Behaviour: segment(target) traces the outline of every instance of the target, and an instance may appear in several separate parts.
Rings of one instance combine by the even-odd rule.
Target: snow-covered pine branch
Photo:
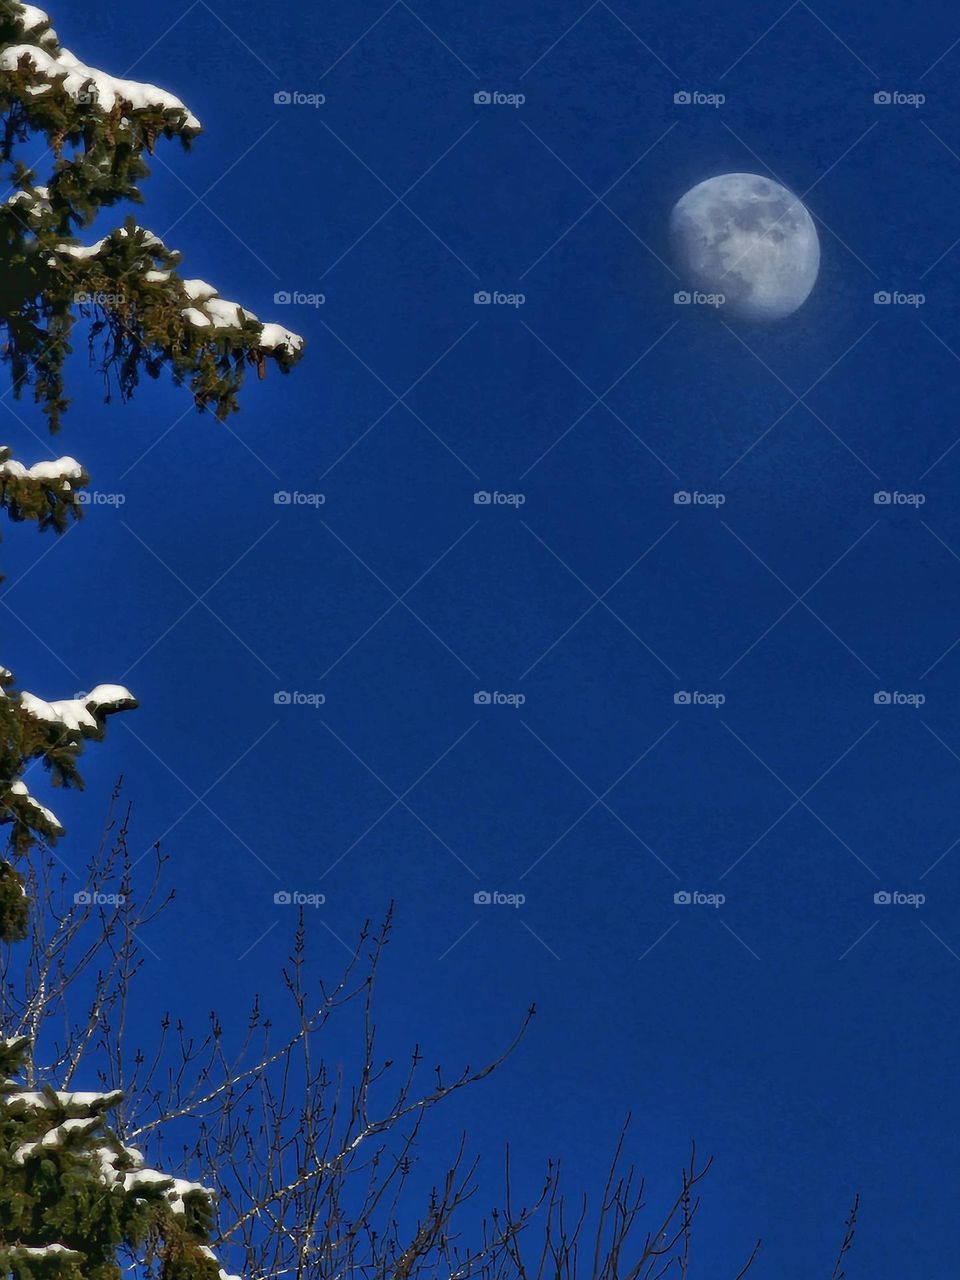
[[[67,528],[69,517],[78,515],[77,491],[88,483],[88,477],[77,460],[69,456],[38,462],[28,466],[13,458],[11,447],[0,444],[0,505],[14,521],[35,519],[41,528],[53,527],[62,533]]]
[[[86,740],[102,740],[108,715],[137,707],[136,700],[127,688],[116,685],[100,685],[79,697],[49,702],[28,692],[14,692],[12,672],[0,667],[0,740],[7,769],[16,774],[0,781],[0,825],[10,825],[10,846],[15,856],[25,854],[38,835],[50,843],[64,832],[55,814],[32,795],[22,777],[34,763],[42,763],[58,785],[81,785],[76,762]],[[0,875],[0,938],[7,941],[24,935],[27,922],[27,906],[22,876],[6,863]]]
[[[8,123],[0,144],[0,171],[10,192],[0,203],[0,324],[7,326],[6,358],[18,393],[31,385],[55,428],[67,406],[61,374],[70,332],[80,314],[90,321],[91,355],[127,398],[143,373],[155,377],[166,368],[176,380],[189,386],[197,406],[224,416],[235,410],[245,368],[254,367],[262,378],[271,361],[286,373],[301,356],[303,340],[279,325],[261,322],[253,312],[220,297],[217,288],[179,275],[180,255],[131,220],[86,244],[74,238],[117,202],[141,200],[140,186],[149,173],[145,159],[161,139],[178,139],[188,148],[201,124],[178,96],[154,85],[118,78],[80,59],[62,46],[46,12],[11,0],[0,0],[0,108]],[[31,142],[40,137],[46,140],[45,173],[31,166]]]
[[[190,138],[201,130],[200,122],[175,95],[156,86],[118,78],[82,62],[61,45],[47,13],[32,4],[5,4],[8,19],[13,28],[13,40],[0,55],[0,70],[13,71],[23,66],[29,68],[29,90],[36,98],[47,96],[58,83],[62,91],[77,104],[95,108],[108,117],[118,109],[122,112],[140,112],[146,119],[155,114],[161,116],[170,136],[177,134]]]

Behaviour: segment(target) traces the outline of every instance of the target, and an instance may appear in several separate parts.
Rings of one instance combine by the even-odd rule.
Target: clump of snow
[[[27,467],[15,460],[8,457],[9,449],[5,446],[0,446],[0,479],[4,477],[33,479],[70,491],[71,482],[75,483],[85,479],[83,469],[77,460],[70,456],[66,456],[53,460],[39,462]]]
[[[22,209],[26,216],[38,216],[50,212],[49,191],[46,186],[38,186],[31,191],[27,190],[21,190],[8,197],[3,203],[8,207],[16,209]]]
[[[265,323],[262,327],[260,345],[263,350],[270,351],[280,348],[285,348],[293,352],[299,351],[303,346],[303,339],[298,335],[292,333],[279,324],[273,323]]]
[[[25,31],[32,32],[49,25],[50,21],[48,14],[39,8],[30,4],[19,4],[20,20]],[[54,35],[51,30],[47,35]]]
[[[78,698],[47,702],[28,692],[20,693],[20,705],[25,712],[36,720],[60,726],[66,729],[81,732],[85,735],[98,733],[100,729],[100,720],[106,713],[135,708],[138,702],[127,688],[116,685],[99,685],[89,693]]]
[[[9,793],[21,798],[33,811],[56,831],[62,834],[64,829],[55,814],[48,808],[43,805],[30,794],[27,787],[20,779],[10,784]]]
[[[201,1246],[199,1252],[212,1261],[218,1266],[218,1276],[219,1280],[241,1280],[241,1277],[230,1275],[220,1266],[219,1261],[213,1251],[213,1250],[206,1246]]]
[[[192,279],[183,281],[184,293],[195,305],[184,309],[182,314],[194,327],[220,329],[241,327],[246,321],[261,324],[262,331],[258,346],[265,351],[272,351],[284,347],[292,353],[301,350],[304,340],[298,335],[277,324],[261,323],[255,314],[237,303],[221,298],[213,286],[200,279]]]
[[[78,1117],[66,1120],[61,1124],[49,1130],[39,1140],[19,1146],[13,1153],[14,1163],[21,1165],[28,1159],[41,1155],[45,1150],[60,1148],[76,1134],[84,1135],[93,1131],[101,1122],[99,1117]]]
[[[126,687],[114,684],[100,684],[84,696],[83,701],[87,707],[92,707],[103,713],[135,708],[139,703]]]
[[[215,287],[200,279],[188,279],[183,281],[184,292],[190,300],[204,302],[216,297],[218,291]]]
[[[28,1259],[40,1259],[51,1256],[56,1256],[78,1261],[82,1259],[82,1254],[59,1243],[53,1243],[41,1246],[31,1246],[15,1243],[4,1247],[10,1254]]]
[[[86,260],[96,257],[108,244],[111,237],[107,236],[88,246],[78,245],[60,244],[56,246],[57,251],[79,260]],[[164,249],[163,242],[152,233],[136,226],[134,233],[143,233],[143,246],[146,251],[159,250]],[[123,227],[118,230],[117,234],[124,238],[128,235],[127,227]],[[51,259],[50,264],[55,265],[57,259]]]
[[[116,1090],[106,1093],[76,1091],[78,1092],[55,1091],[41,1092],[18,1089],[6,1096],[5,1100],[12,1113],[43,1110],[61,1110],[69,1116],[70,1112],[89,1113],[93,1110],[104,1111],[119,1104],[123,1097],[122,1091]]]
[[[142,1154],[134,1148],[124,1147],[117,1152],[100,1147],[98,1151],[101,1177],[108,1186],[118,1185],[127,1191],[135,1191],[139,1188],[158,1190],[162,1192],[175,1213],[183,1213],[185,1209],[185,1197],[196,1193],[210,1198],[215,1196],[215,1191],[199,1183],[183,1179],[146,1167]],[[124,1164],[133,1166],[125,1169]]]

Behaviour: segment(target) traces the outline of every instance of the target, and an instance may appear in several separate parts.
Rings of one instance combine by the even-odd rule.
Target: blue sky
[[[150,937],[144,1003],[167,1001],[173,979],[187,1012],[244,1010],[251,991],[278,989],[292,921],[276,890],[326,894],[311,926],[322,971],[337,969],[363,920],[396,899],[399,925],[384,983],[381,1027],[397,1052],[418,1039],[438,1062],[476,1061],[508,1038],[531,1001],[541,1012],[520,1054],[455,1113],[488,1161],[491,1200],[498,1149],[509,1136],[529,1178],[549,1153],[564,1156],[572,1182],[595,1188],[623,1114],[633,1111],[635,1159],[665,1195],[693,1137],[718,1160],[706,1194],[700,1251],[709,1274],[734,1274],[756,1235],[766,1242],[757,1273],[792,1280],[829,1272],[854,1192],[865,1198],[851,1275],[942,1274],[955,1261],[956,1131],[960,739],[960,558],[957,289],[956,14],[947,4],[863,6],[837,14],[798,4],[407,5],[215,3],[159,0],[146,10],[97,1],[52,13],[65,44],[95,65],[165,85],[187,101],[207,127],[191,154],[160,148],[140,220],[185,253],[185,270],[307,337],[307,359],[291,377],[249,386],[228,428],[198,417],[166,382],[106,407],[81,350],[74,362],[74,405],[56,449],[76,454],[121,506],[99,505],[52,551],[21,529],[4,542],[9,606],[37,635],[8,616],[3,660],[42,697],[122,679],[143,702],[86,760],[87,794],[59,799],[66,859],[80,866],[122,771],[143,849],[162,835],[179,897]],[[763,329],[676,306],[666,238],[670,208],[692,184],[726,170],[775,174],[817,217],[823,263],[815,293],[791,320]],[[526,896],[522,907],[474,904],[479,890]],[[674,103],[680,90],[725,95],[721,107]],[[323,306],[274,304],[277,291],[324,295]],[[523,295],[523,305],[475,305],[480,290]],[[875,305],[877,291],[924,295],[922,305]],[[676,505],[677,490],[723,495],[724,504]],[[475,705],[478,690],[524,696],[523,704]],[[277,691],[324,696],[323,706],[274,703]],[[722,906],[674,903],[679,891],[725,896]],[[325,495],[323,503],[274,504],[275,491]],[[874,103],[881,92],[925,95],[922,106]],[[522,495],[523,503],[474,504],[475,491]],[[675,704],[677,691],[723,695],[724,703]],[[322,106],[274,103],[276,93],[326,96]],[[874,902],[877,892],[925,896],[922,906]],[[477,92],[524,95],[523,104],[473,102]],[[876,491],[923,496],[923,503],[874,503]]]

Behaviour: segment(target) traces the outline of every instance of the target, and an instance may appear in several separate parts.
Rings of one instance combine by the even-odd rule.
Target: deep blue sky
[[[705,1275],[733,1274],[756,1235],[767,1241],[756,1275],[788,1280],[828,1274],[855,1190],[865,1199],[850,1276],[942,1275],[957,1267],[958,850],[960,762],[960,557],[957,282],[960,193],[956,91],[960,21],[947,3],[846,6],[841,13],[763,3],[470,4],[286,3],[156,1],[147,8],[92,0],[53,12],[62,39],[89,62],[175,89],[207,126],[191,155],[161,147],[141,221],[186,253],[185,270],[308,337],[308,356],[294,376],[249,386],[230,431],[196,415],[167,383],[144,386],[133,405],[101,405],[99,381],[75,360],[75,404],[56,448],[84,460],[99,492],[124,494],[123,508],[98,507],[19,584],[47,544],[18,529],[5,542],[8,601],[60,659],[8,616],[3,657],[30,689],[49,698],[122,677],[143,705],[87,757],[87,795],[59,799],[67,860],[81,865],[118,771],[125,773],[142,848],[163,834],[179,899],[149,938],[144,1007],[167,1001],[172,977],[185,1011],[241,1010],[255,988],[277,998],[292,916],[272,903],[277,888],[327,894],[312,928],[319,968],[332,973],[363,919],[396,898],[400,923],[385,978],[380,1022],[395,1052],[419,1039],[437,1061],[477,1061],[508,1037],[530,1001],[542,1011],[520,1055],[457,1111],[490,1161],[484,1199],[495,1197],[496,1150],[510,1136],[528,1174],[550,1153],[564,1155],[572,1181],[594,1187],[624,1112],[635,1114],[634,1155],[665,1195],[693,1137],[715,1157],[699,1249]],[[763,330],[674,305],[665,231],[671,204],[696,181],[729,170],[771,172],[801,194],[819,221],[823,264],[815,294],[792,320]],[[275,290],[323,292],[323,308],[275,308]],[[523,308],[473,305],[480,288],[525,294]],[[477,689],[525,693],[524,707],[473,705]],[[678,489],[725,494],[723,508],[674,505]],[[677,689],[724,693],[724,706],[674,706]],[[479,889],[526,894],[522,908],[474,905]],[[278,489],[326,494],[324,507],[273,505]],[[722,908],[674,905],[676,890],[726,894]],[[722,108],[673,104],[681,89],[726,94]],[[325,694],[324,707],[274,705],[279,689]],[[879,890],[926,894],[922,908],[874,905]],[[873,305],[882,289],[926,294],[923,307]],[[274,105],[278,90],[326,94],[323,107]],[[923,107],[874,105],[878,90],[926,94]],[[874,505],[877,489],[925,495],[923,507]],[[525,495],[523,507],[473,505],[479,489]],[[874,705],[877,690],[925,694],[923,707]],[[479,89],[527,95],[522,107],[473,104]],[[22,457],[32,442],[11,417],[6,426]]]

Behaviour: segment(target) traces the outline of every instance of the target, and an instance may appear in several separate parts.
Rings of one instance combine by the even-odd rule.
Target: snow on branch
[[[42,528],[53,527],[63,532],[70,516],[76,517],[79,511],[77,490],[87,484],[88,476],[75,458],[68,456],[38,462],[28,466],[11,457],[10,446],[0,445],[0,506],[16,521],[35,519]]]
[[[215,287],[200,279],[180,279],[172,268],[182,257],[177,251],[168,249],[159,237],[141,227],[123,227],[87,246],[63,243],[56,246],[56,253],[77,262],[88,263],[99,260],[106,265],[115,254],[116,240],[127,240],[132,236],[142,253],[129,260],[126,266],[136,271],[143,283],[158,286],[158,295],[181,302],[180,314],[194,329],[239,332],[251,324],[260,326],[261,331],[256,346],[264,352],[284,351],[291,356],[301,352],[304,339],[278,324],[261,322],[254,313],[238,304],[222,298]],[[171,263],[171,269],[156,269],[154,261]],[[51,257],[49,265],[56,266],[57,258]],[[95,299],[96,293],[80,294]],[[100,296],[111,296],[101,289]]]
[[[201,131],[200,122],[177,96],[154,85],[119,78],[82,62],[61,45],[46,13],[32,5],[16,4],[12,8],[25,38],[23,43],[10,44],[0,52],[0,70],[11,73],[19,71],[27,75],[23,87],[35,98],[61,93],[78,105],[106,115],[117,115],[127,119],[139,113],[165,116],[164,129],[168,132],[189,135]]]
[[[28,762],[38,760],[53,772],[55,781],[65,784],[78,783],[76,760],[86,740],[104,738],[107,716],[137,707],[137,701],[126,687],[110,684],[99,685],[89,692],[73,698],[48,702],[28,692],[8,693],[4,687],[12,682],[12,674],[5,668],[0,668],[0,715],[5,731],[11,735],[14,758],[20,760],[20,773]],[[0,786],[0,824],[13,823],[13,847],[25,848],[33,832],[53,841],[64,832],[56,815],[33,796],[22,778],[17,777]]]
[[[47,265],[61,271],[70,283],[77,303],[100,312],[103,322],[98,332],[108,333],[119,354],[132,339],[137,349],[154,349],[186,375],[197,367],[205,350],[212,347],[219,355],[256,364],[262,376],[266,358],[272,357],[285,372],[301,357],[304,339],[279,324],[262,322],[253,311],[222,297],[216,287],[201,279],[183,279],[177,271],[182,255],[133,220],[89,245],[60,242],[54,244]]]
[[[184,293],[194,304],[184,309],[182,313],[189,323],[197,328],[230,329],[241,329],[244,323],[262,324],[258,346],[261,351],[270,352],[282,349],[292,354],[301,351],[304,339],[276,323],[261,323],[256,315],[238,304],[221,298],[214,287],[199,279],[183,280]]]
[[[10,458],[9,446],[0,446],[0,477],[37,480],[64,493],[71,492],[73,483],[82,482],[85,474],[80,464],[72,457],[66,456],[53,460],[39,462],[27,467],[17,461]]]
[[[64,388],[64,366],[77,313],[92,322],[88,331],[90,355],[109,387],[129,399],[144,375],[155,379],[165,368],[178,383],[188,385],[199,409],[211,408],[221,419],[235,411],[247,369],[265,378],[270,361],[286,374],[302,356],[303,339],[280,324],[262,323],[252,311],[220,295],[215,286],[179,274],[180,255],[131,219],[89,244],[75,239],[117,204],[139,201],[149,170],[145,160],[159,137],[177,138],[189,146],[201,123],[177,95],[154,85],[115,77],[77,58],[61,45],[45,11],[11,0],[0,0],[0,111],[7,123],[0,135],[0,166],[4,166],[11,191],[0,203],[0,324],[6,331],[0,355],[10,367],[17,396],[30,385],[55,430],[69,402]]]
[[[85,694],[75,698],[51,702],[47,702],[27,692],[20,693],[20,705],[25,714],[39,722],[85,738],[102,738],[105,730],[105,716],[119,711],[137,708],[137,701],[127,688],[118,685],[102,684]]]

